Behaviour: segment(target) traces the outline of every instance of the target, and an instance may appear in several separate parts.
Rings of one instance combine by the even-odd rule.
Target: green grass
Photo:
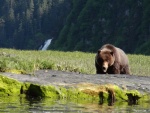
[[[13,70],[18,70],[23,73],[27,73],[34,74],[35,69],[36,70],[43,69],[48,69],[66,71],[76,72],[90,74],[95,74],[96,71],[95,70],[94,62],[95,58],[95,53],[87,53],[75,51],[76,52],[72,52],[52,51],[51,50],[45,51],[28,51],[9,49],[0,49],[0,71],[4,71],[2,72]],[[149,68],[150,60],[150,56],[138,55],[133,55],[129,54],[128,57],[129,57],[131,72],[131,74],[136,75],[146,75],[146,76],[150,75],[150,66]]]
[[[150,76],[150,56],[140,55],[134,55],[128,54],[129,61],[130,65],[131,74],[135,75]]]

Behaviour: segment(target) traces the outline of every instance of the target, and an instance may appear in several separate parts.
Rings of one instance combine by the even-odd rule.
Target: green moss
[[[126,100],[127,102],[128,99],[126,94],[126,90],[122,90],[122,89],[115,85],[114,88],[114,89],[116,100]]]
[[[142,95],[142,96],[139,101],[148,101],[150,104],[150,94],[149,93],[147,94]]]
[[[26,74],[28,73],[22,70],[10,69],[12,70],[5,70],[5,72],[8,72],[18,74]]]
[[[79,89],[74,88],[70,88],[69,90],[68,88],[67,97],[69,99],[79,99],[81,101],[85,100],[89,101],[93,100],[92,101],[96,100],[100,100],[99,99],[98,95],[93,95],[77,90]]]
[[[142,95],[139,91],[135,90],[124,90],[119,87],[115,85],[109,84],[105,85],[87,84],[89,83],[83,84],[78,84],[74,87],[67,87],[67,88],[62,86],[44,85],[35,84],[27,83],[22,83],[10,78],[0,75],[0,96],[13,96],[23,95],[35,97],[46,97],[56,99],[60,99],[77,100],[81,102],[93,101],[97,102],[98,100],[100,103],[107,102],[112,102],[113,99],[120,101],[137,102],[140,98],[142,101],[142,99],[149,102],[150,98],[149,94]]]
[[[7,78],[9,77],[5,77],[1,75],[0,76],[0,96],[4,96],[7,95],[5,96],[9,95],[13,96],[14,95],[19,95],[20,94],[20,90],[22,85],[23,84],[13,79]]]
[[[56,98],[60,98],[61,96],[61,92],[57,87],[51,86],[41,86],[41,90],[43,94],[44,92],[45,97]]]
[[[39,85],[33,84],[25,83],[22,87],[23,92],[30,96],[39,97],[44,97],[64,99],[64,98],[69,99],[79,99],[80,97],[80,100],[99,100],[99,97],[97,96],[90,95],[80,91],[78,89],[74,88],[69,88],[67,89],[62,87],[56,86],[50,86],[52,85],[47,86],[43,85]]]

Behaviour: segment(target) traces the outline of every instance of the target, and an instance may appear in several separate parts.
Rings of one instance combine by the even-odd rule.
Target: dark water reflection
[[[113,104],[115,105],[111,106],[106,105],[108,104],[103,104],[101,105],[96,102],[81,102],[78,100],[70,101],[65,99],[57,100],[52,99],[48,98],[40,99],[41,98],[36,99],[20,97],[0,97],[0,113],[39,113],[149,113],[150,111],[150,102],[146,102],[142,103],[141,101],[138,105],[128,105],[128,103],[126,102],[119,102]]]

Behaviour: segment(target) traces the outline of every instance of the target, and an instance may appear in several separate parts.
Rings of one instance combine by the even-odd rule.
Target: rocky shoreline
[[[145,95],[150,94],[150,77],[146,76],[123,75],[104,75],[92,74],[94,75],[86,74],[81,74],[72,72],[68,72],[49,70],[37,70],[39,71],[35,71],[34,75],[26,75],[4,72],[6,73],[0,73],[3,77],[7,77],[15,80],[21,83],[20,87],[22,88],[20,92],[24,92],[26,89],[29,93],[28,89],[32,89],[32,93],[36,93],[46,96],[50,96],[51,90],[47,86],[57,87],[56,95],[57,94],[65,95],[68,94],[68,88],[73,89],[77,89],[79,90],[78,95],[80,91],[83,93],[85,93],[89,95],[97,95],[98,99],[100,95],[101,94],[106,93],[109,98],[111,94],[111,99],[113,99],[113,96],[121,96],[118,98],[124,98],[126,101],[127,95],[129,100],[129,96],[131,95],[135,97],[141,98],[142,95],[147,94]],[[60,92],[62,91],[62,87],[66,89],[65,90],[64,92]],[[38,88],[42,93],[38,93],[37,91]],[[36,84],[35,86],[38,87],[37,90],[33,85]],[[30,85],[28,85],[26,83],[29,83]],[[26,85],[21,85],[25,83]],[[47,89],[49,91],[46,91],[46,87]],[[130,91],[133,90],[131,94]],[[32,83],[32,88],[29,86],[31,86]],[[43,92],[46,92],[45,95]],[[58,88],[59,86],[59,90],[58,92]],[[72,94],[74,91],[70,95],[74,95]],[[80,97],[84,97],[83,95]]]
[[[72,72],[68,72],[51,70],[39,70],[35,72],[35,75],[26,75],[11,73],[0,73],[3,75],[17,80],[21,82],[27,82],[36,83],[42,85],[69,85],[83,83],[101,84],[113,84],[118,86],[122,88],[126,88],[130,90],[137,90],[141,92],[145,92],[150,93],[150,77],[146,76],[125,75],[109,75],[105,74],[101,75],[95,74],[92,75],[88,74],[80,74]]]

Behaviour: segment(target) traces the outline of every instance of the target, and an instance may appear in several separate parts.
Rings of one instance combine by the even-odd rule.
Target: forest
[[[70,0],[1,0],[0,7],[0,47],[3,48],[11,48],[25,50],[37,50],[44,41],[50,38],[55,37],[53,38],[58,37],[60,30],[63,28],[65,20],[68,14],[71,9],[71,5]]]
[[[0,9],[0,48],[11,48],[25,50],[38,50],[39,46],[46,40],[50,38],[53,38],[52,42],[49,49],[53,50],[68,51],[96,52],[103,44],[110,43],[122,49],[127,53],[132,54],[141,54],[150,55],[150,0],[1,0]]]

